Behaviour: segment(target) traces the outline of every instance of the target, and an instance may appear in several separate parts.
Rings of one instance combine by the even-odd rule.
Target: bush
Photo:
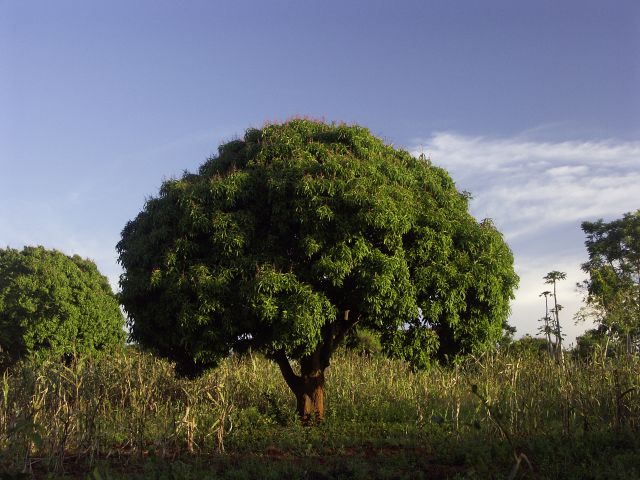
[[[355,352],[364,355],[375,355],[382,354],[382,346],[379,334],[371,330],[364,328],[357,328],[346,338],[346,347]]]

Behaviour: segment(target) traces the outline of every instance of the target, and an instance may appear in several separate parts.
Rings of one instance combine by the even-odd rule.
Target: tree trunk
[[[313,420],[320,421],[324,420],[324,412],[325,370],[329,365],[331,355],[340,344],[348,330],[354,326],[360,319],[360,315],[356,313],[351,315],[349,309],[344,309],[341,317],[333,323],[323,327],[323,340],[312,354],[300,359],[300,376],[294,372],[284,350],[280,350],[270,355],[271,359],[277,363],[287,384],[296,397],[297,411],[302,421],[307,424]]]
[[[556,286],[556,282],[554,278],[553,285],[553,290],[555,309],[556,330],[557,344],[557,348],[556,352],[557,356],[557,360],[564,369],[564,361],[562,345],[562,338],[560,325],[559,320],[559,312],[557,300]]]
[[[325,382],[324,371],[327,365],[321,361],[321,356],[317,354],[301,359],[300,363],[301,369],[301,375],[296,375],[293,370],[285,353],[281,351],[271,356],[279,366],[285,380],[287,384],[296,397],[297,407],[297,411],[303,423],[308,423],[314,420],[320,421],[324,419],[324,394]]]
[[[553,347],[551,337],[551,328],[548,321],[549,317],[547,316],[545,319],[546,326],[545,327],[545,331],[547,339],[547,350],[550,357],[554,357]]]
[[[313,420],[322,421],[324,418],[324,391],[325,379],[323,370],[319,370],[307,375],[302,375],[296,391],[294,392],[296,396],[298,413],[304,424]]]

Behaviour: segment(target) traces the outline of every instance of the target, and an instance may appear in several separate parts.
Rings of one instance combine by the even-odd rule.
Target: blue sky
[[[580,299],[573,286],[583,278],[578,265],[586,259],[579,222],[603,217],[610,219],[640,207],[640,3],[636,1],[512,1],[227,1],[58,1],[0,0],[0,245],[20,248],[26,244],[39,244],[92,258],[116,286],[119,272],[114,248],[124,224],[138,213],[147,197],[156,193],[163,179],[197,168],[222,142],[242,135],[245,129],[301,115],[360,124],[399,148],[428,154],[434,163],[447,168],[460,188],[473,193],[472,211],[478,218],[493,217],[514,251],[521,282],[511,320],[520,333],[534,333],[544,305],[537,295],[545,288],[541,277],[554,268],[569,273],[558,295],[570,339],[586,328],[571,321]]]

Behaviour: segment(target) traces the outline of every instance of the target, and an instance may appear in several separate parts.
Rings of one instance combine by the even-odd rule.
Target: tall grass
[[[346,351],[339,352],[327,372],[327,419],[321,429],[304,428],[296,421],[294,400],[275,365],[257,354],[230,358],[213,371],[195,380],[176,378],[170,363],[132,349],[107,358],[81,358],[68,365],[54,362],[39,364],[23,363],[3,373],[0,403],[0,468],[6,471],[48,471],[63,473],[75,463],[87,466],[106,459],[128,466],[150,456],[172,459],[185,454],[202,454],[293,449],[296,453],[336,451],[350,443],[435,446],[446,437],[450,441],[473,438],[509,440],[512,448],[526,450],[536,438],[562,438],[569,441],[590,433],[640,429],[640,363],[635,356],[596,362],[567,359],[563,369],[548,357],[534,354],[515,356],[492,352],[453,367],[435,367],[427,371],[413,372],[405,363],[376,356],[362,356]]]

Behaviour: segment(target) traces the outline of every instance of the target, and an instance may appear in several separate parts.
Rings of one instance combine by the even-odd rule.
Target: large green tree
[[[296,398],[301,417],[323,416],[324,373],[332,354],[349,330],[357,324],[378,333],[386,353],[407,359],[420,368],[437,358],[452,358],[493,345],[499,339],[516,283],[511,252],[490,221],[477,222],[468,212],[467,195],[458,192],[446,171],[385,144],[364,128],[296,119],[288,123],[247,130],[244,138],[221,145],[218,155],[205,162],[196,174],[186,173],[181,178],[164,182],[157,197],[148,199],[142,212],[124,228],[117,248],[124,271],[121,277],[121,302],[129,315],[132,339],[177,362],[179,373],[197,374],[213,366],[232,351],[260,350],[276,362]],[[299,373],[295,372],[289,360],[299,361]]]
[[[77,256],[70,257],[56,250],[48,250],[42,247],[26,247],[21,251],[9,248],[0,250],[0,352],[5,363],[11,363],[23,357],[48,355],[69,356],[97,351],[123,344],[125,339],[124,318],[106,277],[102,276],[93,262]]]
[[[582,285],[586,294],[586,307],[579,312],[578,316],[585,317],[595,321],[607,333],[609,340],[623,344],[628,353],[638,349],[640,342],[640,209],[635,212],[624,214],[622,218],[607,222],[601,219],[595,222],[582,222],[582,228],[586,236],[585,244],[590,259],[581,266],[590,277]]]

